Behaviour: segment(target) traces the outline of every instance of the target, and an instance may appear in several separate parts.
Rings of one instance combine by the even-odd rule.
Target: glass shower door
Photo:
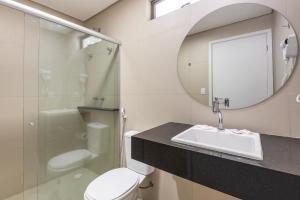
[[[25,56],[25,63],[28,59],[28,66],[32,66],[33,70],[24,71],[24,81],[32,85],[32,98],[28,104],[26,113],[30,113],[29,110],[34,113],[28,130],[32,137],[31,141],[35,143],[35,149],[28,147],[28,152],[25,156],[25,161],[28,165],[27,174],[30,173],[30,167],[34,167],[31,173],[35,172],[37,176],[33,175],[25,179],[32,184],[31,189],[36,191],[37,200],[82,200],[85,189],[90,182],[102,173],[119,166],[119,128],[118,124],[119,92],[119,58],[118,45],[45,20],[27,16],[26,24],[28,44],[26,46],[31,55]],[[36,160],[29,161],[30,152],[35,152]],[[24,196],[26,200],[31,199]]]

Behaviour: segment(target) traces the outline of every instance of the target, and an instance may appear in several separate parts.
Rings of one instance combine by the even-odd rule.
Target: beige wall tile
[[[23,44],[5,43],[0,43],[1,47],[0,52],[0,58],[1,62],[0,67],[0,97],[7,97],[11,96],[16,97],[21,97],[23,94]]]
[[[0,146],[3,145],[11,144],[15,147],[22,148],[23,146],[23,100],[24,99],[20,98],[6,97],[8,98],[0,98],[0,109],[2,114],[0,116]]]
[[[22,83],[23,85],[23,57],[24,25],[24,13],[14,10],[4,6],[0,6],[0,25],[1,29],[0,38],[0,43],[1,47],[0,52],[0,58],[1,62],[0,67],[0,97],[6,96],[22,96],[23,92]]]
[[[288,107],[289,117],[290,131],[291,137],[293,137],[300,138],[300,127],[299,118],[300,108],[300,104],[296,102],[296,98],[298,94],[288,94]]]
[[[141,130],[139,124],[135,123],[136,120],[140,118],[141,112],[140,113],[139,109],[135,109],[141,107],[140,105],[141,101],[140,99],[140,95],[122,95],[121,97],[122,107],[126,108],[126,115],[129,116],[131,116],[126,119],[126,129],[129,130],[135,130],[139,131]]]
[[[0,199],[4,199],[5,198],[21,192],[23,189],[23,162],[22,164],[23,158],[23,149],[14,145],[10,144],[12,143],[8,143],[6,144],[2,144],[0,147],[0,158],[1,162],[0,169],[0,178],[1,176],[0,186],[1,190],[0,195]]]
[[[300,4],[300,2],[295,0],[286,0],[286,14],[289,19],[291,19],[292,24],[299,32],[300,30],[300,25],[298,20],[296,19],[299,19],[300,15],[300,14],[297,8],[299,8]]]
[[[1,162],[0,169],[0,199],[10,196],[18,192],[21,192],[23,188],[23,98],[2,97],[0,100],[0,107],[2,114],[0,117],[0,158]]]
[[[154,187],[153,189],[153,193],[150,199],[148,200],[160,199],[165,200],[169,199],[176,200],[193,200],[193,191],[192,182],[186,180],[160,170],[157,170],[154,175],[153,178]]]
[[[54,10],[50,8],[44,6],[40,4],[34,2],[30,0],[14,0],[18,2],[26,5],[43,11],[58,17],[65,19],[78,24],[83,25],[83,22],[79,20],[67,15],[60,12]]]
[[[23,43],[24,39],[24,13],[7,7],[5,6],[0,5],[0,22],[1,32],[0,43],[21,44]]]
[[[179,94],[161,95],[163,94],[148,94],[144,95],[130,95],[122,96],[123,105],[126,109],[128,119],[126,122],[126,130],[135,130],[142,131],[169,121],[188,123],[190,123],[190,115],[189,110],[191,107],[191,99]],[[140,123],[136,123],[137,120]]]
[[[158,125],[159,124],[170,121],[188,123],[190,120],[190,114],[188,110],[191,109],[191,102],[190,98],[186,98],[185,96],[179,94],[169,95],[162,95],[144,95],[140,97],[141,101],[139,111],[140,109],[140,116],[139,122],[144,120],[144,129],[149,128],[149,124],[154,123]],[[141,116],[145,112],[145,116],[141,118]]]
[[[209,188],[196,183],[193,183],[193,196],[194,196],[193,200],[238,200],[238,199],[229,195],[225,194],[221,192],[216,191]]]

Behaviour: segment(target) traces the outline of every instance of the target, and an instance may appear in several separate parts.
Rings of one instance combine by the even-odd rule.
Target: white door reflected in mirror
[[[270,29],[258,31],[222,39],[209,42],[209,90],[210,88],[209,103],[216,97],[225,97],[231,100],[230,103],[230,108],[237,108],[246,107],[253,102],[260,102],[267,98],[273,94],[273,80],[272,57],[272,33]]]

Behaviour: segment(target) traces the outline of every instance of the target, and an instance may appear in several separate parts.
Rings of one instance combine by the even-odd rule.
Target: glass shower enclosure
[[[23,200],[82,200],[85,189],[92,180],[103,173],[119,166],[119,52],[119,45],[101,38],[69,28],[65,26],[30,15],[25,13],[24,74],[24,194]]]

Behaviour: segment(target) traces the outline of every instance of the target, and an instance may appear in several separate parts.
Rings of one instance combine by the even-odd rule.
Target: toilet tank
[[[125,133],[125,148],[126,160],[127,168],[128,168],[138,173],[146,176],[147,175],[151,174],[154,170],[154,168],[148,165],[141,162],[135,160],[131,158],[131,137],[139,133],[138,131],[130,131]]]
[[[108,152],[110,141],[109,143],[110,137],[109,130],[109,126],[98,122],[94,122],[87,124],[87,142],[88,150],[92,153],[98,155],[103,154]]]

